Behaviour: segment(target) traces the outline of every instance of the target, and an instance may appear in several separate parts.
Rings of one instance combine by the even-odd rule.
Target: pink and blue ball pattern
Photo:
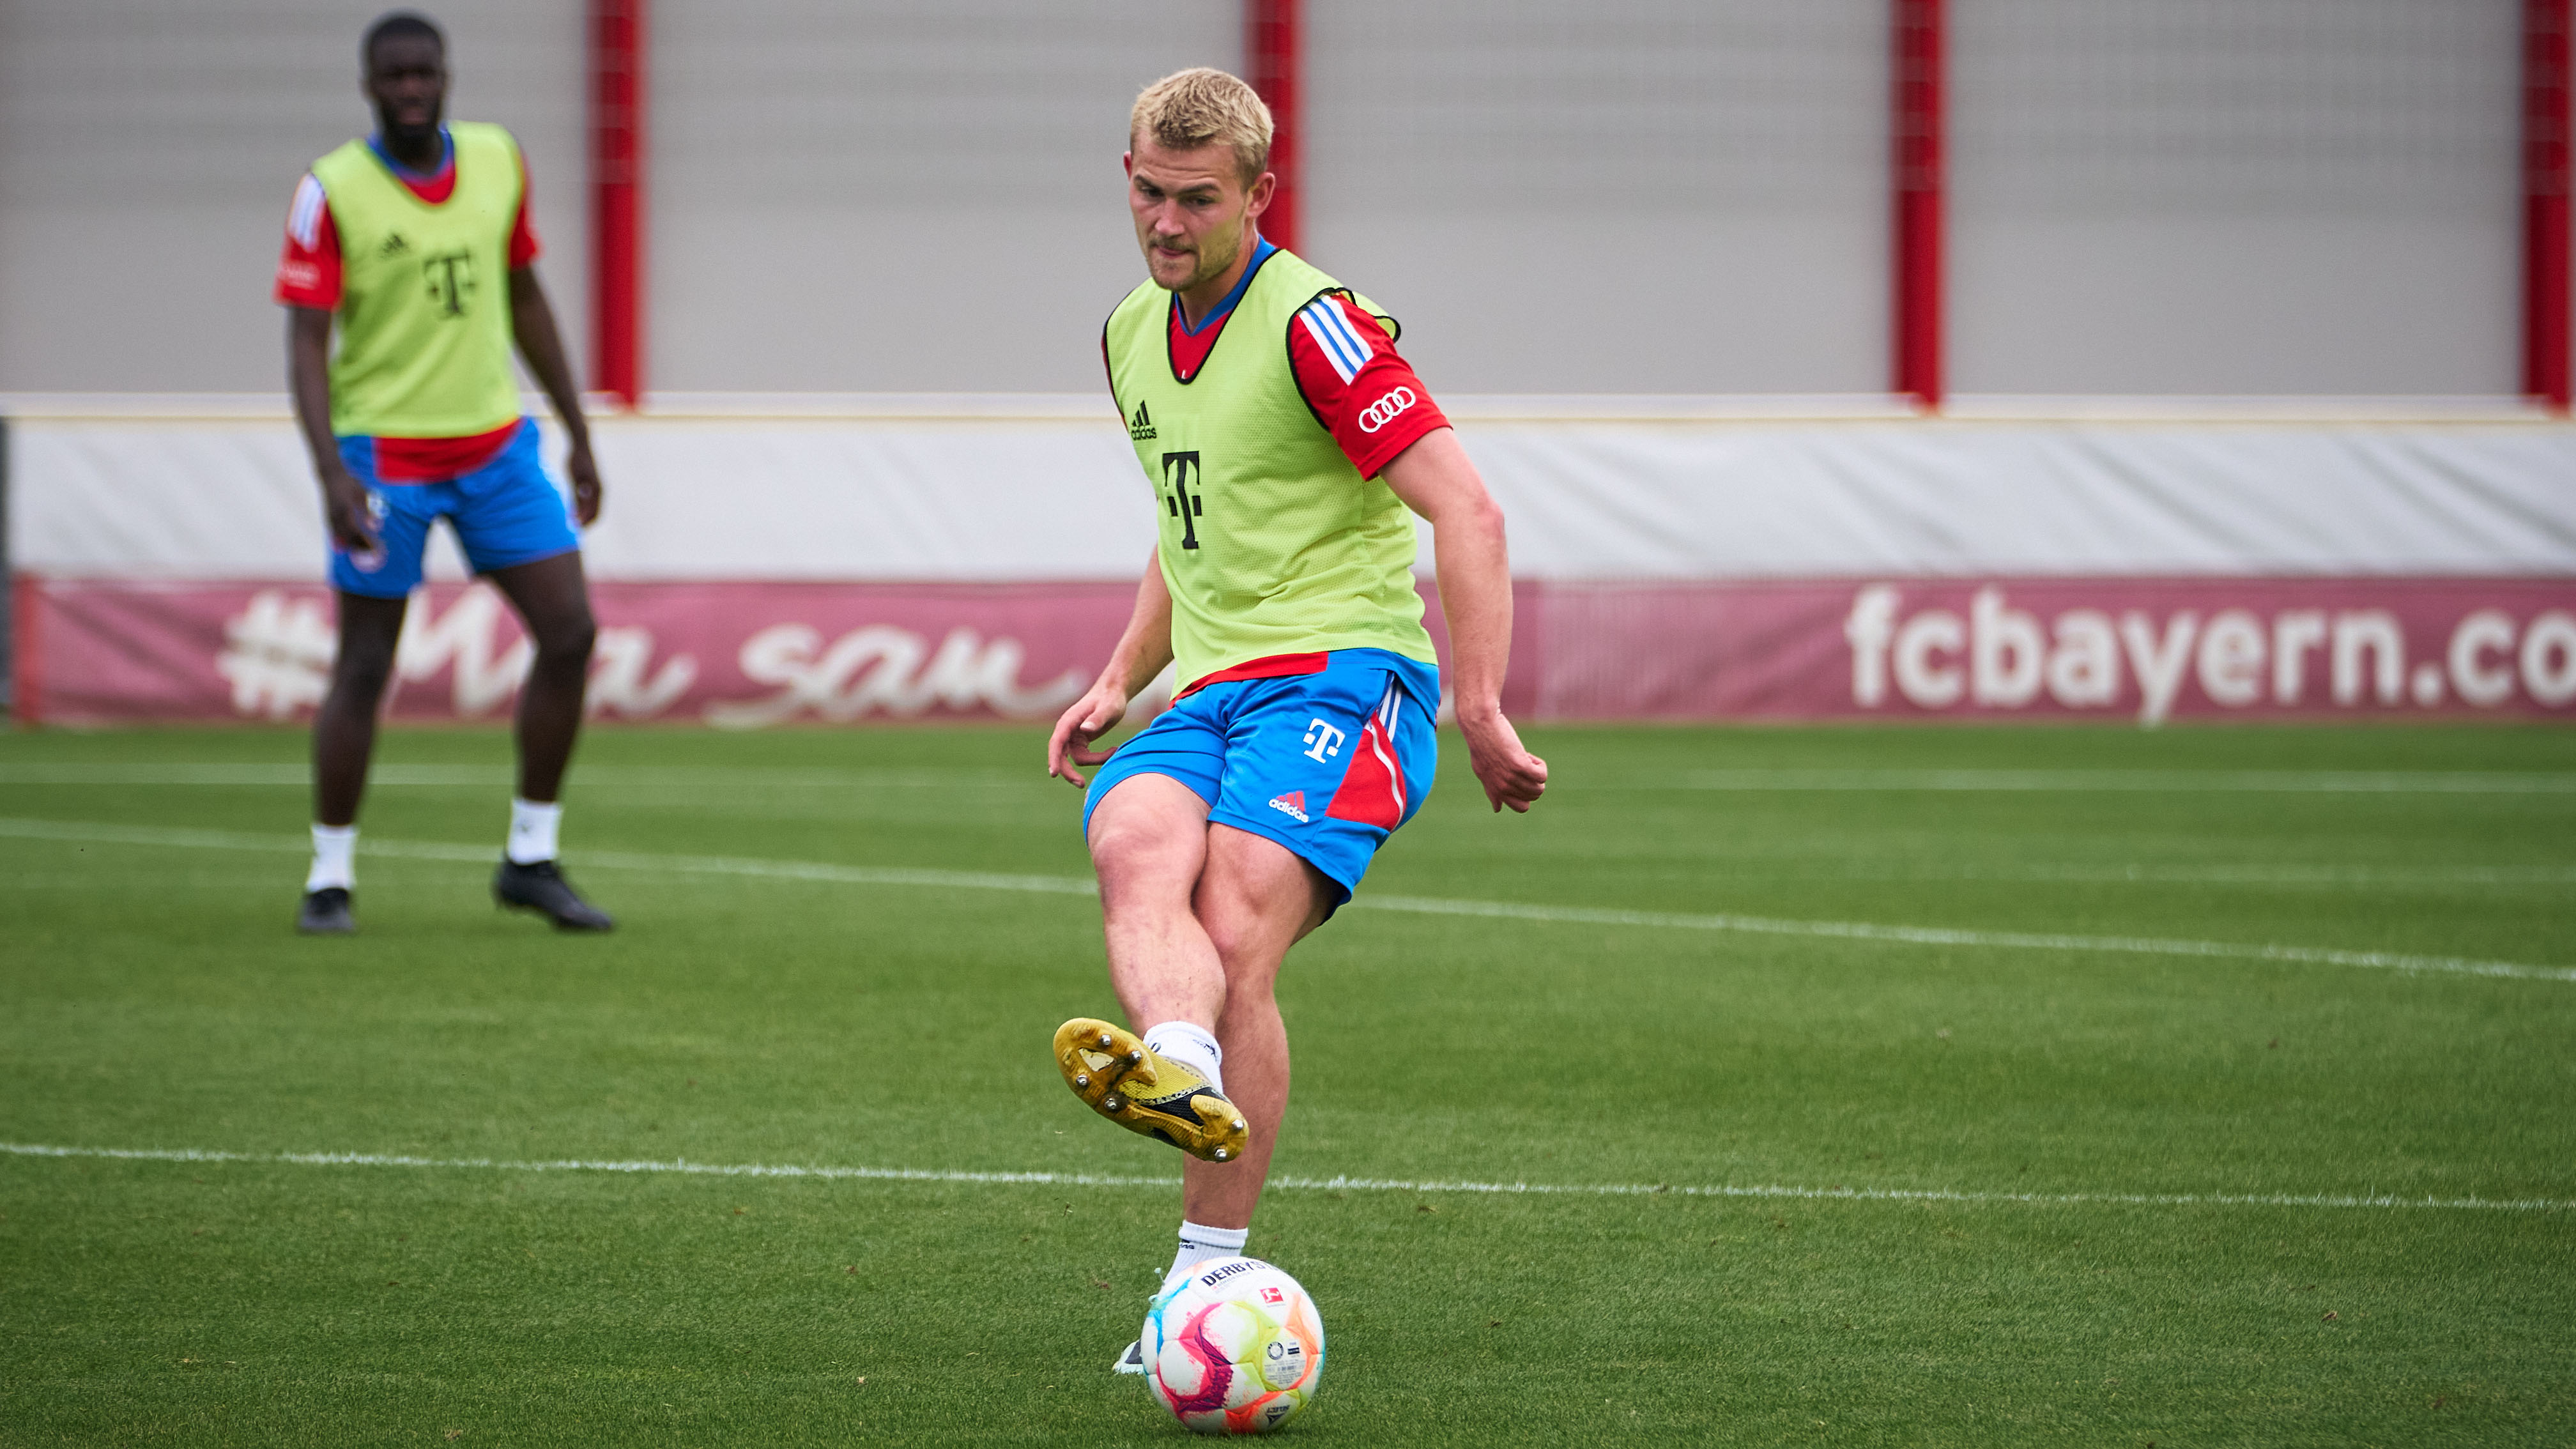
[[[1321,1320],[1303,1289],[1287,1274],[1256,1259],[1228,1258],[1210,1263],[1154,1300],[1141,1335],[1148,1383],[1155,1396],[1185,1426],[1202,1433],[1258,1434],[1283,1426],[1310,1402],[1320,1377],[1324,1348]]]

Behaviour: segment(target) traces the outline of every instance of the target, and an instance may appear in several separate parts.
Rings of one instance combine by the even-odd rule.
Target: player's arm
[[[1471,766],[1493,807],[1525,812],[1546,789],[1546,762],[1525,750],[1501,708],[1500,693],[1508,662],[1513,607],[1504,520],[1452,429],[1442,426],[1422,436],[1386,465],[1380,476],[1399,499],[1432,524],[1441,600],[1449,629],[1455,714],[1470,750]]]
[[[532,266],[516,266],[509,273],[514,341],[529,370],[549,399],[570,443],[566,466],[571,481],[576,514],[584,526],[595,522],[600,512],[602,488],[593,456],[586,420],[552,309]]]
[[[363,553],[376,547],[365,490],[344,465],[331,425],[331,394],[328,369],[332,315],[330,310],[304,306],[288,307],[287,341],[290,387],[299,429],[306,443],[323,496],[326,523],[335,544],[345,549]]]
[[[1433,524],[1441,596],[1451,638],[1451,692],[1474,770],[1493,808],[1525,812],[1545,789],[1546,765],[1524,749],[1499,704],[1511,636],[1512,603],[1503,518],[1428,390],[1396,351],[1391,327],[1347,293],[1331,291],[1301,308],[1287,330],[1288,352],[1299,390],[1316,417],[1362,477],[1379,478],[1411,509]]]
[[[323,497],[326,524],[335,545],[362,553],[376,548],[366,492],[347,469],[333,432],[329,361],[333,317],[343,298],[341,257],[336,227],[322,183],[309,173],[300,179],[291,205],[273,295],[287,310],[286,342],[290,395]]]
[[[1086,783],[1076,767],[1102,764],[1109,754],[1090,750],[1091,743],[1123,720],[1130,701],[1172,662],[1171,630],[1172,603],[1157,554],[1150,557],[1130,619],[1107,665],[1090,689],[1061,715],[1050,738],[1048,753],[1048,772],[1078,786]]]

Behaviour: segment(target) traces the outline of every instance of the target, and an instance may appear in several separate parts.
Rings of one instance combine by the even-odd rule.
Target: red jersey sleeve
[[[523,155],[519,162],[522,175],[522,192],[508,245],[508,267],[512,270],[524,269],[532,264],[540,254],[540,245],[530,219],[529,188],[526,163]]]
[[[1327,293],[1304,306],[1289,323],[1287,340],[1293,371],[1306,402],[1363,477],[1372,478],[1421,436],[1450,425],[1408,363],[1397,354],[1392,336],[1381,322],[1342,293]]]
[[[275,278],[274,299],[283,305],[336,311],[342,297],[342,266],[340,242],[321,182],[308,173],[300,182],[290,209],[283,251]]]

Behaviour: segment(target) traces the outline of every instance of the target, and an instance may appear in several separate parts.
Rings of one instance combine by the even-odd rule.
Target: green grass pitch
[[[1380,860],[1360,903],[1295,952],[1282,981],[1300,1075],[1254,1245],[1316,1293],[1331,1335],[1320,1400],[1289,1434],[1339,1444],[2568,1445],[2576,1431],[2576,732],[2555,729],[1755,730],[1536,729],[1558,786],[1529,818],[1488,815],[1451,737],[1438,792]],[[304,738],[275,730],[0,735],[0,1338],[0,1445],[1173,1444],[1183,1433],[1107,1360],[1132,1335],[1177,1217],[1170,1152],[1091,1119],[1055,1080],[1046,1040],[1067,1015],[1112,1012],[1071,789],[1042,777],[1028,730],[884,730],[753,735],[604,730],[587,740],[568,795],[568,866],[622,924],[609,938],[558,938],[485,895],[505,816],[507,740],[488,731],[390,733],[367,815],[355,940],[298,940]],[[549,1168],[569,1161],[917,1170],[914,1178]],[[201,1159],[31,1154],[32,1147],[234,1154]],[[414,1162],[283,1161],[329,1152]]]

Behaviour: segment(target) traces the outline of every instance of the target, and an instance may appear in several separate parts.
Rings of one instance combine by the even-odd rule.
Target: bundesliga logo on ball
[[[1141,1343],[1149,1389],[1186,1427],[1201,1433],[1260,1434],[1284,1426],[1313,1399],[1323,1365],[1324,1337],[1319,1314],[1304,1289],[1288,1274],[1260,1260],[1232,1257],[1209,1262],[1154,1300],[1142,1330]]]

